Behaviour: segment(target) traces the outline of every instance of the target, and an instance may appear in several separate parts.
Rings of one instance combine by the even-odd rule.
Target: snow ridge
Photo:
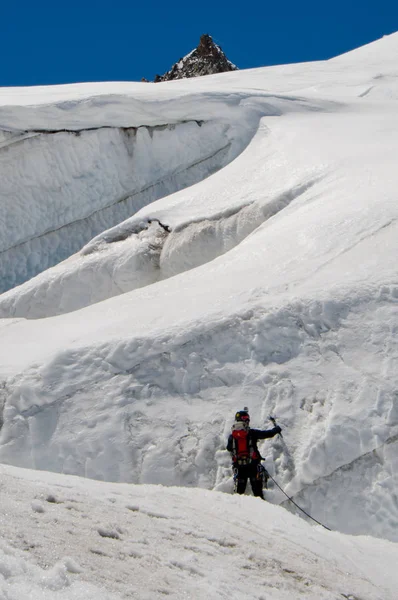
[[[194,220],[187,224],[181,224],[173,229],[153,218],[144,217],[141,211],[134,217],[94,238],[77,256],[43,273],[31,281],[0,296],[0,317],[42,318],[76,310],[119,294],[143,287],[214,260],[238,245],[262,224],[287,206],[316,183],[312,181],[284,192],[263,206],[257,203],[223,212],[210,219]]]
[[[4,523],[0,548],[1,585],[8,597],[23,600],[63,600],[67,597],[79,600],[119,600],[130,597],[146,600],[166,596],[176,599],[215,600],[249,596],[274,600],[327,600],[363,598],[370,600],[394,600],[396,591],[395,566],[398,559],[397,545],[386,541],[363,537],[349,537],[311,527],[280,508],[248,498],[235,497],[208,491],[105,483],[46,473],[36,473],[3,466],[2,479],[4,485],[2,505],[8,516]]]

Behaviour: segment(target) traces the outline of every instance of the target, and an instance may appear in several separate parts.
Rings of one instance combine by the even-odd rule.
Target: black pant
[[[234,465],[235,483],[235,491],[239,494],[244,494],[247,485],[247,481],[249,478],[254,497],[255,496],[264,499],[263,492],[263,479],[262,472],[258,469],[261,468],[261,464],[259,460],[255,460],[246,465]]]

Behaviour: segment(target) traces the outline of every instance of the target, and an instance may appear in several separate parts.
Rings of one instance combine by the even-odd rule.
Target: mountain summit
[[[236,70],[237,68],[226,56],[220,47],[213,40],[211,36],[207,34],[202,34],[198,47],[174,64],[171,69],[162,76],[156,74],[154,82],[159,82],[179,79],[196,77]]]

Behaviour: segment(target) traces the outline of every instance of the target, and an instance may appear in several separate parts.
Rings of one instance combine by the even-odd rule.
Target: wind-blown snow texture
[[[396,565],[398,558],[398,547],[393,543],[368,537],[352,537],[311,527],[279,507],[274,507],[253,498],[244,498],[202,490],[153,486],[131,486],[83,480],[74,477],[2,467],[2,539],[0,543],[0,594],[9,600],[118,600],[125,598],[144,600],[167,597],[177,600],[223,600],[256,598],[271,600],[334,600],[339,599],[394,600],[396,596]]]
[[[398,93],[397,34],[328,62],[260,69],[163,84],[92,84],[23,91],[17,102],[14,89],[1,92],[0,124],[27,138],[12,149],[22,155],[31,143],[50,144],[48,133],[32,140],[28,131],[103,128],[106,142],[102,153],[97,130],[93,135],[97,149],[86,166],[87,197],[81,196],[81,171],[73,169],[74,151],[64,165],[68,194],[53,209],[53,184],[45,152],[35,152],[31,161],[35,176],[19,171],[24,183],[18,198],[27,223],[45,222],[45,232],[60,227],[60,208],[71,216],[67,239],[86,246],[62,263],[0,296],[0,403],[3,407],[0,440],[0,461],[9,464],[116,482],[193,486],[230,492],[232,487],[229,457],[224,449],[235,409],[250,406],[253,426],[266,427],[269,414],[275,414],[284,428],[284,438],[265,442],[261,448],[271,475],[313,516],[339,532],[371,534],[398,542],[397,457],[398,433],[397,217]],[[141,162],[147,186],[158,181],[158,174],[185,173],[187,166],[204,159],[204,167],[195,174],[196,180],[220,169],[194,185],[157,200],[149,194],[127,209],[136,214],[88,242],[82,242],[78,222],[94,207],[111,205],[120,195],[120,178],[136,178],[133,166]],[[36,260],[37,270],[46,267],[49,242],[34,228],[24,232],[40,250],[34,259],[26,247],[5,258],[10,284],[29,260]],[[2,207],[9,245],[20,248],[21,220],[9,201]],[[134,146],[133,161],[129,163],[124,134],[119,128],[142,128],[144,143]],[[79,137],[64,133],[59,148],[60,160]],[[286,498],[273,487],[266,494],[271,503],[281,504]],[[7,163],[11,181],[16,181],[15,161]],[[190,184],[184,174],[174,189]],[[104,173],[115,173],[112,186]]]

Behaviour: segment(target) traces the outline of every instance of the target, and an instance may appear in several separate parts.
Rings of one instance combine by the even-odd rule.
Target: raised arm
[[[256,440],[261,439],[271,438],[280,433],[281,433],[281,429],[277,424],[274,428],[267,430],[251,429],[251,432],[253,436]]]

